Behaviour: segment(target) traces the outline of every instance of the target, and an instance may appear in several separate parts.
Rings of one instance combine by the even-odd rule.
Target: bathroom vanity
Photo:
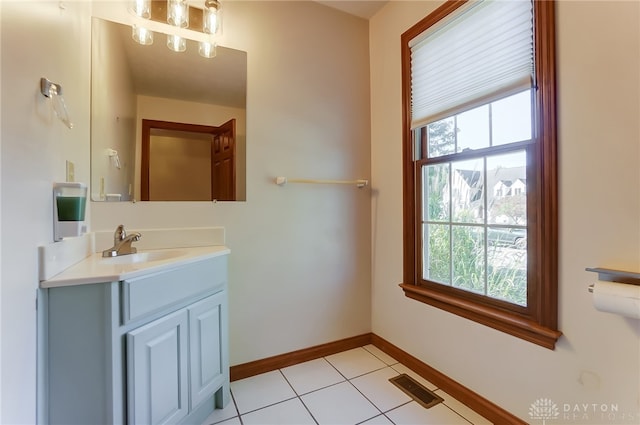
[[[200,423],[217,408],[223,408],[230,400],[229,376],[227,308],[227,255],[230,251],[222,246],[149,251],[127,256],[104,259],[96,253],[53,278],[42,282],[39,306],[42,311],[44,337],[39,340],[46,346],[44,363],[46,370],[43,380],[46,422],[70,424],[128,424]]]

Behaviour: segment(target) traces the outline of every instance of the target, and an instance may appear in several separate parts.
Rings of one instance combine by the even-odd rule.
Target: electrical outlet
[[[66,181],[69,182],[75,182],[75,166],[73,162],[67,160],[66,163]]]

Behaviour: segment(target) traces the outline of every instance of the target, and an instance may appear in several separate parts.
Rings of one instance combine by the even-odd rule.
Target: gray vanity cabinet
[[[173,269],[124,281],[50,288],[42,292],[46,314],[46,410],[48,418],[44,422],[66,424],[169,424],[186,423],[200,424],[217,407],[222,409],[230,399],[229,380],[227,312],[227,257],[223,255]]]

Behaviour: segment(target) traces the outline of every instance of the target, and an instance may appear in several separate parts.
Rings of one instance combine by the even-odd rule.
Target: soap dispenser
[[[87,187],[84,183],[70,182],[65,183],[54,183],[53,190],[54,228],[54,241],[59,241],[66,237],[73,237],[82,235],[85,231],[84,223],[86,206],[87,192]]]

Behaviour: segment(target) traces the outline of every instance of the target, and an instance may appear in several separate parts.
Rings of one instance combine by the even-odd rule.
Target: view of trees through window
[[[428,280],[523,306],[527,306],[527,147],[531,139],[531,92],[527,90],[520,93],[444,119],[428,124],[425,131],[418,129],[417,134],[426,134],[426,142],[423,146],[422,175],[422,278]],[[458,153],[464,153],[463,158],[458,158]]]

